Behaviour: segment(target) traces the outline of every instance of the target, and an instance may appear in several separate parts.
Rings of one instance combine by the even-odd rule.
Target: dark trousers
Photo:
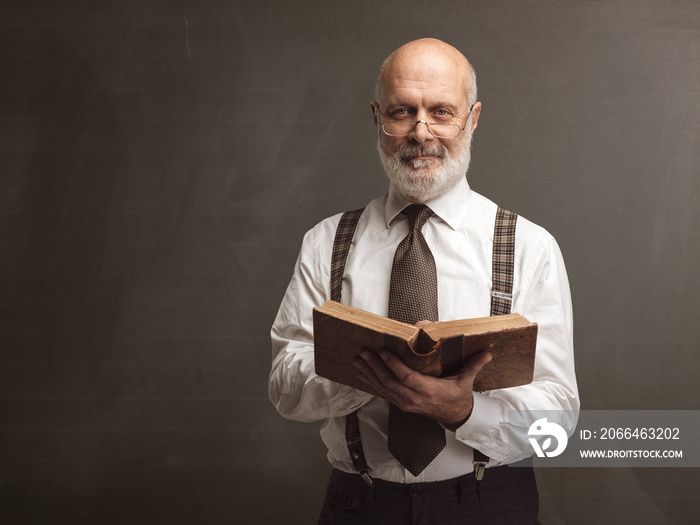
[[[485,475],[478,486],[472,473],[456,478],[440,482],[408,484],[393,483],[375,479],[373,488],[368,487],[359,475],[333,470],[327,488],[326,497],[318,525],[405,525],[450,525],[454,524],[505,525],[538,525],[538,492],[530,459],[524,466],[505,466],[486,469]]]

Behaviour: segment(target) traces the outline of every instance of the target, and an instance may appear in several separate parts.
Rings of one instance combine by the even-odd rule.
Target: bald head
[[[399,82],[405,77],[408,71],[419,69],[428,77],[436,78],[440,75],[447,75],[452,76],[453,82],[459,82],[463,88],[470,108],[477,100],[476,75],[474,69],[463,54],[452,46],[442,41],[432,38],[425,38],[409,42],[396,50],[385,60],[380,69],[377,83],[376,92],[377,101],[382,104],[383,95],[392,84]]]

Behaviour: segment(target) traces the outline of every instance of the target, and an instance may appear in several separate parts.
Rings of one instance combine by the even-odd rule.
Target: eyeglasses
[[[471,105],[464,127],[454,123],[429,123],[424,120],[420,120],[413,122],[386,122],[380,125],[381,129],[386,135],[394,137],[404,137],[411,134],[419,123],[425,124],[428,131],[437,138],[455,138],[465,129],[474,105]],[[382,115],[387,116],[383,112]]]

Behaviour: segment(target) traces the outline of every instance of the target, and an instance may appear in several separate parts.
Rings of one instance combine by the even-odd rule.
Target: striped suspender
[[[517,214],[498,207],[494,229],[494,234],[492,264],[492,286],[490,316],[509,314],[511,310],[514,263],[515,233]],[[473,449],[473,463],[474,471],[477,482],[483,478],[489,458],[477,449]]]
[[[346,261],[357,224],[364,208],[346,212],[342,215],[337,228],[333,246],[330,275],[330,284],[331,300],[341,302],[342,282]]]
[[[343,213],[336,231],[332,253],[330,277],[330,284],[331,300],[341,302],[342,281],[346,261],[357,224],[364,208]],[[373,482],[368,473],[369,469],[366,462],[360,437],[358,415],[358,410],[346,415],[346,428],[345,435],[348,448],[353,465],[368,485],[372,486]]]
[[[490,315],[502,315],[511,312],[514,263],[515,233],[517,214],[498,207],[494,230],[492,270],[493,289],[491,295],[491,308]],[[346,261],[357,224],[364,208],[343,213],[336,232],[332,253],[330,282],[331,300],[341,302],[342,280]],[[372,485],[372,481],[368,474],[368,467],[364,456],[359,431],[357,411],[346,416],[346,441],[353,464],[368,485]],[[485,466],[489,458],[474,448],[474,470],[477,480],[481,480],[484,474]]]
[[[491,316],[509,314],[511,310],[514,263],[515,233],[517,217],[516,213],[505,210],[499,207],[497,212],[494,230],[494,240],[492,266],[492,273],[493,287],[491,296]]]

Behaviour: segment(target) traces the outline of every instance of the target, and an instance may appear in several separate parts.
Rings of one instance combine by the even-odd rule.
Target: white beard
[[[410,201],[416,203],[424,203],[445,193],[457,184],[461,178],[465,177],[470,163],[471,134],[467,133],[465,141],[456,156],[451,156],[443,144],[431,144],[401,145],[391,156],[383,150],[379,137],[377,145],[381,160],[387,175],[401,195]],[[434,160],[409,160],[413,157],[423,155],[439,157]]]

